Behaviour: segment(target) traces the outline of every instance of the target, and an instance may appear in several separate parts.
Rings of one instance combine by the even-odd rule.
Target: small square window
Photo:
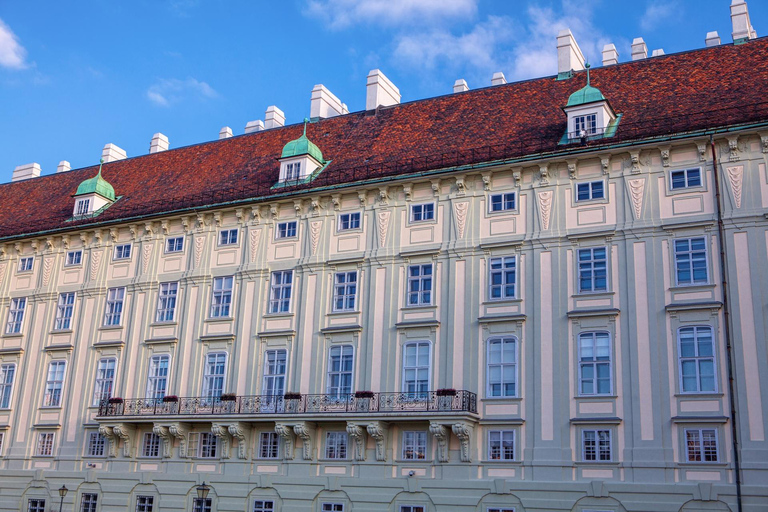
[[[401,505],[400,508],[400,512],[425,512],[425,507],[421,505]]]
[[[287,222],[277,223],[276,237],[277,239],[288,238],[295,238],[297,235],[297,221],[291,221]]]
[[[715,463],[719,461],[718,454],[718,438],[716,429],[708,429],[685,429],[686,450],[687,462]]]
[[[38,439],[36,455],[41,456],[52,456],[54,438],[55,432],[42,432],[38,434]]]
[[[611,431],[607,429],[600,429],[596,430],[582,430],[582,460],[588,462],[608,462],[612,461],[611,435]]]
[[[114,260],[130,259],[131,255],[131,244],[124,244],[115,246],[114,256]]]
[[[28,505],[27,512],[45,512],[45,499],[28,499]]]
[[[489,507],[486,512],[515,512],[515,509],[513,508],[506,507],[502,508],[494,507]]]
[[[219,246],[236,245],[238,241],[238,229],[229,229],[227,230],[223,230],[219,232]]]
[[[588,115],[576,116],[574,118],[574,125],[575,133],[577,137],[582,137],[582,130],[585,135],[593,135],[597,133],[597,129],[596,114],[586,114]]]
[[[402,452],[402,456],[404,460],[426,460],[427,436],[425,431],[403,431]]]
[[[344,512],[344,503],[322,503],[321,512]]]
[[[105,448],[106,441],[103,435],[98,432],[89,432],[88,438],[87,455],[91,457],[100,457],[104,456]]]
[[[259,458],[268,459],[277,459],[279,456],[279,435],[275,432],[261,432],[259,439]]]
[[[510,461],[515,460],[515,432],[512,430],[492,430],[488,432],[488,460]]]
[[[143,442],[142,451],[142,457],[160,457],[160,447],[161,441],[160,437],[152,432],[147,432],[149,433],[145,433]]]
[[[65,266],[76,266],[82,264],[82,250],[74,250],[72,251],[68,251],[66,254]]]
[[[435,216],[435,207],[434,203],[426,203],[424,204],[415,204],[411,206],[411,212],[410,219],[412,223],[425,221],[434,220]]]
[[[361,214],[360,212],[351,212],[353,213],[340,214],[338,224],[338,231],[342,231],[358,229],[360,228]]]
[[[678,285],[707,284],[708,280],[707,249],[706,237],[698,237],[700,238],[680,239],[674,240],[674,248],[676,279]]]
[[[184,237],[180,236],[178,237],[174,237],[166,239],[165,250],[166,253],[174,253],[183,251],[183,247]]]
[[[686,170],[670,171],[670,177],[671,189],[675,190],[687,188],[699,187],[702,185],[701,172],[701,168],[695,168]]]
[[[80,512],[97,512],[98,495],[94,493],[83,493],[81,497],[81,501]]]
[[[274,512],[275,508],[274,507],[274,501],[270,500],[255,500],[254,503],[253,512]]]
[[[513,191],[508,193],[496,194],[490,196],[490,212],[497,212],[513,210],[516,208],[516,195]]]
[[[581,183],[577,184],[577,202],[583,201],[587,201],[605,198],[604,185],[604,181],[595,181],[591,182]]]
[[[326,437],[326,453],[325,451],[326,458],[331,459],[345,460],[347,457],[347,452],[348,434],[345,432],[327,432]]]
[[[22,257],[19,261],[18,272],[27,272],[32,270],[33,268],[34,257]]]
[[[136,512],[153,512],[153,508],[154,498],[153,496],[136,496]]]

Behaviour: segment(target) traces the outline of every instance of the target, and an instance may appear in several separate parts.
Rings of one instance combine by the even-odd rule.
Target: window
[[[223,230],[219,232],[219,246],[236,245],[238,241],[238,229],[229,229],[227,230]]]
[[[12,363],[8,363],[0,365],[0,409],[6,409],[10,408],[12,395],[13,383],[14,382],[16,365]]]
[[[224,384],[226,365],[226,353],[220,352],[216,353],[208,353],[204,370],[203,385],[203,396],[209,399],[220,397],[224,390]]]
[[[42,432],[38,434],[38,439],[36,455],[41,456],[52,456],[52,452],[55,432]]]
[[[274,512],[275,508],[274,507],[274,502],[270,500],[255,500],[254,505],[253,512]]]
[[[83,493],[81,496],[81,503],[80,512],[97,512],[97,507],[98,495],[94,493]]]
[[[677,283],[678,285],[699,284],[706,284],[708,280],[707,260],[706,241],[705,237],[687,239],[674,240],[675,263]]]
[[[301,169],[301,162],[296,162],[294,163],[290,163],[286,164],[285,169],[285,181],[294,181],[300,179]]]
[[[357,279],[357,271],[351,271],[349,272],[340,272],[335,274],[334,279],[334,284],[333,307],[334,311],[354,311],[356,305]]]
[[[492,507],[487,509],[487,512],[515,512],[515,508],[500,508]]]
[[[595,181],[577,184],[577,201],[585,201],[598,199],[602,199],[605,197],[604,192],[604,185],[603,181]]]
[[[425,397],[429,389],[430,372],[430,344],[427,342],[417,342],[404,345],[403,364],[403,392],[421,397]]]
[[[353,353],[353,347],[349,345],[332,346],[329,351],[328,376],[328,386],[327,390],[328,394],[337,399],[345,399],[352,391],[352,380],[353,362],[354,358]]]
[[[671,189],[674,190],[694,187],[698,187],[702,185],[701,174],[700,168],[696,168],[692,169],[680,170],[670,172]]]
[[[278,403],[282,403],[282,399],[285,389],[286,367],[286,360],[287,354],[286,350],[269,350],[265,352],[262,394],[266,396],[262,405],[263,409],[274,411]]]
[[[153,508],[154,496],[137,496],[136,501],[136,512],[153,512]]]
[[[212,498],[194,498],[194,508],[193,512],[211,512],[212,508]]]
[[[160,400],[166,395],[169,364],[169,355],[151,356],[148,373],[147,394],[147,399],[153,399]]]
[[[714,349],[714,344],[711,327],[705,326],[679,328],[678,332],[681,391],[691,393],[716,392],[716,387]]]
[[[574,131],[581,136],[581,132],[584,131],[586,135],[593,135],[597,133],[596,114],[586,114],[588,115],[576,116],[574,118]]]
[[[279,455],[279,435],[275,432],[261,432],[259,439],[259,457],[265,459],[276,459]]]
[[[609,462],[612,460],[611,449],[611,430],[582,430],[582,442],[583,452],[582,456],[584,461],[605,462]]]
[[[606,250],[603,246],[599,248],[587,248],[578,250],[579,280],[579,292],[594,292],[607,290],[607,270]]]
[[[76,202],[76,207],[75,216],[81,216],[86,215],[90,213],[90,199],[81,199]]]
[[[512,255],[511,257],[495,258],[490,259],[489,292],[489,300],[496,300],[511,299],[515,297],[516,271],[516,258]]]
[[[116,359],[112,358],[101,358],[98,363],[94,391],[93,406],[97,406],[103,401],[107,400],[112,397],[115,375]]]
[[[269,313],[279,313],[288,312],[290,308],[290,303],[292,288],[293,270],[288,270],[284,271],[276,271],[272,273]]]
[[[612,390],[611,373],[611,356],[610,335],[606,332],[590,332],[580,334],[579,339],[579,395],[610,395]]]
[[[33,268],[34,257],[21,257],[19,263],[18,272],[27,272],[32,270]]]
[[[63,361],[51,361],[49,365],[44,402],[44,407],[59,407],[61,404],[62,390],[66,363]]]
[[[211,311],[210,318],[220,318],[229,317],[231,304],[233,283],[233,277],[230,276],[226,277],[218,277],[214,278],[212,292]]]
[[[125,288],[110,288],[108,291],[105,311],[104,326],[119,326],[121,323],[122,312],[125,293]]]
[[[199,452],[198,456],[201,458],[214,458],[217,456],[218,438],[210,432],[200,433],[199,444]]]
[[[508,193],[496,194],[490,195],[490,212],[496,212],[514,210],[516,207],[516,195],[513,191]]]
[[[408,267],[408,305],[432,305],[432,280],[433,268],[432,264],[424,264],[422,265],[412,265]]]
[[[360,228],[361,214],[360,212],[355,212],[351,213],[339,214],[338,227],[338,231],[342,231],[358,229]]]
[[[131,244],[124,244],[115,246],[114,255],[114,260],[130,259],[131,255]]]
[[[326,437],[326,448],[325,455],[327,459],[347,459],[347,448],[348,436],[346,432],[327,432]]]
[[[401,505],[400,508],[400,512],[425,512],[425,510],[424,506],[416,505]]]
[[[65,266],[73,266],[80,265],[82,261],[82,250],[75,250],[66,252]]]
[[[686,443],[687,462],[718,462],[717,430],[713,429],[685,429]]]
[[[175,317],[175,312],[178,290],[178,283],[174,282],[169,283],[161,283],[159,288],[156,321],[159,322],[173,322]]]
[[[13,334],[20,333],[21,331],[26,303],[26,298],[15,298],[11,300],[11,302],[6,329],[6,334]]]
[[[160,446],[161,440],[159,436],[152,432],[148,432],[144,434],[142,450],[142,457],[159,457],[160,453]]]
[[[2,455],[2,453],[4,442],[4,438],[5,432],[0,432],[0,455]]]
[[[516,349],[516,339],[512,337],[506,337],[504,338],[493,338],[488,341],[488,397],[516,397],[517,358]]]
[[[340,503],[322,503],[321,511],[324,512],[344,512],[344,504]]]
[[[88,436],[87,455],[93,457],[100,457],[104,456],[105,444],[105,438],[101,433],[97,432],[90,432]]]
[[[410,222],[419,222],[433,220],[434,218],[434,203],[427,203],[423,204],[415,204],[411,206],[410,215]]]
[[[291,221],[289,222],[277,223],[276,239],[297,237],[297,221]]]
[[[27,512],[45,512],[45,499],[28,499],[28,507]]]
[[[506,460],[510,461],[515,459],[515,452],[514,448],[515,434],[514,430],[492,430],[488,432],[488,456],[489,460]]]
[[[183,250],[184,236],[180,236],[178,237],[173,237],[166,239],[165,250],[166,253],[171,253],[182,252]]]
[[[404,431],[403,436],[402,455],[404,460],[422,460],[426,459],[426,440],[427,436],[425,431]]]
[[[71,328],[71,322],[73,314],[73,310],[75,299],[75,292],[70,292],[68,293],[61,293],[59,296],[57,306],[54,330],[67,330]]]

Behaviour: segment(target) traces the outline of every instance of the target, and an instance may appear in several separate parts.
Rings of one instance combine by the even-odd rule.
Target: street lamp
[[[198,498],[197,499],[197,506],[195,507],[196,511],[194,512],[204,512],[204,504],[210,490],[210,486],[206,485],[204,481],[202,484],[197,486],[196,489]]]
[[[61,485],[63,486],[58,490],[60,497],[60,508],[59,512],[62,512],[63,504],[63,500],[67,493],[68,493],[68,489],[65,485]]]

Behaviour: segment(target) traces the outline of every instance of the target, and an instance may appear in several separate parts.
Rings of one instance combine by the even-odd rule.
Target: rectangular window
[[[404,431],[403,436],[402,455],[404,460],[425,460],[426,458],[427,435],[425,431]]]
[[[90,199],[81,199],[77,201],[76,206],[75,216],[81,216],[86,215],[90,213]]]
[[[142,448],[142,457],[159,457],[160,453],[160,448],[161,438],[157,435],[152,432],[146,432],[144,436]]]
[[[516,355],[516,339],[512,337],[504,338],[493,338],[488,341],[488,397],[516,397],[516,372],[517,366]]]
[[[300,179],[301,169],[301,162],[296,162],[294,163],[290,163],[286,164],[285,169],[285,181],[294,181]]]
[[[183,250],[184,236],[180,236],[178,237],[172,237],[166,239],[165,250],[166,253],[171,253],[182,252]]]
[[[200,434],[199,443],[199,449],[198,458],[216,458],[217,454],[218,442],[218,437],[209,432],[205,432]]]
[[[674,240],[675,262],[677,285],[701,284],[708,284],[707,256],[706,241],[706,237],[700,237],[688,239]]]
[[[411,206],[410,213],[410,222],[420,222],[432,220],[434,219],[435,207],[434,203],[426,203],[424,204],[415,204]]]
[[[262,390],[263,397],[262,408],[265,412],[276,411],[278,404],[281,404],[285,390],[286,368],[286,364],[287,354],[286,350],[269,350],[265,352],[264,368]]]
[[[425,510],[424,506],[416,505],[401,505],[400,508],[400,512],[425,512]]]
[[[112,397],[115,377],[116,362],[116,358],[101,358],[98,363],[94,389],[94,396],[92,406],[98,406],[103,401],[107,400]]]
[[[34,257],[24,257],[20,258],[19,263],[18,272],[27,272],[32,270],[33,268]]]
[[[0,432],[0,456],[2,455],[3,451],[4,442],[4,438],[5,432]]]
[[[418,397],[426,397],[429,387],[431,369],[430,344],[427,342],[417,342],[404,345],[403,360],[403,392]]]
[[[105,438],[101,433],[97,432],[89,432],[88,438],[87,455],[93,457],[100,457],[104,456],[105,446]]]
[[[432,303],[433,264],[424,264],[422,265],[412,265],[408,267],[408,305],[412,306],[423,305],[431,305]]]
[[[515,298],[516,274],[516,257],[512,256],[510,257],[494,258],[490,259],[489,286],[489,300],[499,300]]]
[[[297,237],[297,221],[290,221],[288,222],[277,223],[276,237],[277,239]]]
[[[131,244],[123,244],[115,246],[114,254],[114,260],[130,259],[131,255]]]
[[[45,512],[45,499],[28,499],[28,507],[27,512]]]
[[[579,292],[586,292],[607,291],[607,269],[606,248],[602,247],[600,248],[587,248],[578,250],[579,280]]]
[[[606,332],[590,332],[580,334],[579,339],[579,395],[610,395],[612,390],[611,367],[611,356],[610,335]]]
[[[6,329],[6,334],[13,334],[20,333],[22,326],[26,303],[26,298],[15,298],[11,300],[11,302]]]
[[[154,498],[153,496],[137,496],[136,501],[136,512],[153,512],[153,508]]]
[[[279,435],[275,432],[261,432],[259,439],[259,457],[265,459],[277,459],[279,456]]]
[[[214,278],[212,292],[211,311],[210,318],[223,318],[230,317],[230,312],[232,296],[233,282],[233,277],[229,276],[227,277],[218,277]]]
[[[96,512],[97,510],[98,495],[94,493],[83,493],[81,496],[81,501],[80,512]]]
[[[695,168],[693,169],[679,170],[670,172],[671,189],[675,190],[687,188],[698,187],[702,185],[701,174],[701,168]]]
[[[344,504],[340,503],[322,503],[321,511],[324,512],[344,512]]]
[[[278,271],[272,272],[269,313],[281,313],[290,311],[290,305],[292,289],[293,273],[292,269],[284,271]]]
[[[226,353],[219,352],[217,353],[208,353],[206,360],[203,382],[203,396],[209,399],[219,398],[224,391],[224,385],[226,366]]]
[[[178,290],[178,283],[174,282],[169,283],[161,283],[159,288],[158,297],[158,301],[156,319],[157,322],[173,322],[175,317],[175,312]]]
[[[76,266],[81,264],[82,260],[82,250],[75,250],[66,252],[65,266]]]
[[[583,461],[606,462],[612,461],[611,448],[611,430],[582,430]]]
[[[125,288],[109,288],[107,295],[104,323],[105,326],[119,326],[121,322],[125,292]]]
[[[75,292],[70,292],[68,293],[61,293],[58,298],[54,330],[67,330],[71,328],[71,323],[75,299]]]
[[[502,508],[490,507],[492,508],[488,508],[486,512],[515,512],[515,508]]]
[[[238,241],[238,229],[226,229],[219,232],[219,246],[236,245]]]
[[[212,508],[212,498],[195,498],[194,503],[193,512],[211,512]]]
[[[496,194],[490,195],[490,212],[497,212],[513,210],[516,208],[516,195],[513,191],[508,193]]]
[[[44,407],[58,407],[61,405],[62,391],[65,371],[66,361],[52,361],[49,364],[44,401]]]
[[[348,434],[345,432],[327,432],[326,437],[326,448],[325,455],[327,459],[347,459],[347,452]]]
[[[489,460],[504,460],[511,461],[515,459],[515,448],[514,450],[515,432],[512,430],[492,430],[488,432],[488,456]]]
[[[682,391],[688,393],[697,393],[716,392],[714,345],[711,327],[705,326],[679,328],[678,332],[679,350],[679,358],[681,386]]]
[[[351,212],[353,213],[340,214],[338,222],[338,231],[342,231],[358,229],[360,228],[361,214],[360,212]]]
[[[151,357],[148,373],[147,394],[147,399],[152,399],[161,400],[165,396],[167,388],[167,383],[169,367],[169,355],[158,355]]]
[[[55,432],[42,432],[38,434],[38,439],[36,455],[39,456],[52,456],[54,438]]]
[[[685,429],[687,462],[718,462],[718,452],[717,431],[714,429]]]
[[[274,502],[270,500],[255,500],[254,505],[253,512],[274,512],[275,508],[274,507]]]
[[[577,201],[585,201],[599,199],[604,199],[605,196],[604,191],[604,185],[603,181],[595,181],[591,182],[581,183],[577,184]]]
[[[15,375],[16,365],[12,363],[7,363],[0,365],[0,409],[6,409],[10,408],[12,395],[13,386]]]
[[[352,385],[353,359],[354,361],[353,348],[351,345],[332,346],[329,351],[328,376],[328,386],[327,390],[328,394],[337,399],[346,399],[352,391]]]
[[[574,128],[576,133],[580,138],[582,130],[586,135],[593,135],[597,133],[596,114],[586,114],[588,115],[576,116],[574,118]]]
[[[349,272],[339,272],[334,275],[334,286],[333,307],[334,311],[354,311],[356,306],[357,278],[357,271],[351,271]]]

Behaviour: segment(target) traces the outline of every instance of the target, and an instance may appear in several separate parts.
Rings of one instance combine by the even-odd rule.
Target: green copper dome
[[[600,90],[590,85],[586,85],[586,86],[571,94],[566,107],[576,106],[589,103],[606,100],[606,99]]]
[[[306,155],[310,156],[319,162],[324,163],[322,152],[319,148],[306,137],[306,130],[307,120],[305,120],[304,128],[304,132],[298,139],[288,142],[284,147],[282,151],[281,158],[288,158]]]
[[[115,193],[114,189],[101,175],[101,163],[97,175],[82,182],[78,187],[75,196],[95,193],[111,201],[115,202]]]

